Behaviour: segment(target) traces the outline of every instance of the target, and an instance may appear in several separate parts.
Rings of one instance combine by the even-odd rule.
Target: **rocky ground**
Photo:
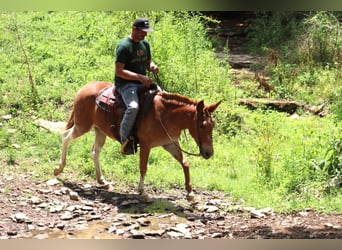
[[[318,238],[342,238],[342,214],[323,214],[309,209],[288,214],[282,213],[276,213],[270,208],[259,209],[251,208],[232,202],[229,196],[222,193],[196,190],[197,204],[189,204],[185,199],[185,194],[182,188],[175,187],[172,191],[165,192],[146,186],[152,199],[148,202],[143,201],[136,193],[136,188],[122,189],[114,187],[114,191],[109,192],[92,182],[79,180],[75,181],[70,181],[66,179],[53,179],[42,181],[37,181],[28,174],[2,174],[0,178],[0,239],[21,238],[34,238],[38,239],[55,238],[79,238],[88,239],[95,238],[102,239],[125,238],[148,239],[152,238],[191,239],[224,238],[234,239],[239,238],[250,238],[254,239],[289,238],[305,239]]]

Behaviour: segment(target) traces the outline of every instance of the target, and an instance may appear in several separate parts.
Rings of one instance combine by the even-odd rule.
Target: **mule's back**
[[[99,92],[103,89],[113,84],[110,82],[95,81],[89,83],[85,85],[78,91],[74,100],[73,108],[74,112],[73,119],[76,126],[78,130],[82,133],[89,131],[94,125],[97,125],[97,121],[96,117],[97,113],[96,98]]]

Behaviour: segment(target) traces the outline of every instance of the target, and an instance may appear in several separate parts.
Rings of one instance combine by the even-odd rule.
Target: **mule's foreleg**
[[[178,143],[178,147],[173,143],[162,146],[182,165],[185,179],[185,188],[187,192],[187,200],[191,202],[194,202],[195,200],[194,194],[192,190],[192,185],[190,176],[189,165],[187,161],[184,158],[182,153],[179,149],[179,145]]]
[[[99,156],[104,144],[105,144],[106,139],[106,135],[99,130],[98,128],[94,128],[95,132],[95,140],[91,150],[92,157],[95,167],[97,182],[102,185],[105,185],[108,190],[112,190],[112,186],[110,182],[107,182],[103,176],[99,161]]]
[[[187,200],[191,202],[194,202],[195,200],[195,196],[192,190],[192,185],[190,175],[189,165],[187,161],[184,159],[183,159],[181,164],[183,169],[185,180],[185,188],[187,191]]]
[[[69,129],[65,130],[62,134],[62,146],[61,159],[59,165],[59,166],[54,169],[54,175],[56,176],[60,174],[63,170],[66,164],[66,160],[68,144],[74,139],[73,132],[74,134],[74,126]]]

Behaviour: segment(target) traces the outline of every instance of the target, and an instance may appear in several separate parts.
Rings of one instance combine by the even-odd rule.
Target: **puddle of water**
[[[123,238],[118,235],[113,233],[108,233],[108,229],[111,223],[107,222],[99,221],[94,221],[86,223],[88,224],[83,227],[84,228],[76,229],[64,230],[54,229],[40,230],[36,230],[32,232],[33,236],[32,238],[58,239],[118,239]]]
[[[51,239],[122,239],[124,236],[113,233],[111,233],[107,230],[112,226],[112,222],[104,221],[92,221],[83,225],[81,224],[78,228],[69,230],[65,229],[64,230],[54,229],[38,230],[32,231],[32,238]],[[183,217],[180,217],[172,213],[168,214],[154,214],[145,218],[150,222],[147,226],[139,226],[138,230],[156,231],[160,230],[164,230],[174,226],[179,223],[186,223],[187,219]],[[119,225],[117,229],[125,230],[123,231],[129,230],[129,226]],[[129,220],[137,224],[136,219]]]
[[[187,222],[187,218],[177,216],[173,214],[169,216],[165,215],[155,216],[153,218],[149,218],[150,222],[151,222],[148,226],[144,227],[140,228],[142,229],[151,230],[159,230],[171,227],[179,223],[183,223]]]

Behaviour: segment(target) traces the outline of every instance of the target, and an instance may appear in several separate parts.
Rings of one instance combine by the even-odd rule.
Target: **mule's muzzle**
[[[213,149],[209,148],[211,149],[207,148],[202,148],[200,151],[201,156],[205,159],[210,159],[208,158],[212,157],[213,153],[214,153]]]

